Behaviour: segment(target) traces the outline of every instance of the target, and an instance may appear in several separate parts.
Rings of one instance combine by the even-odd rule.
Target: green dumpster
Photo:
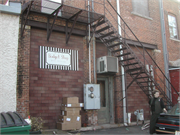
[[[0,123],[1,127],[0,132],[2,134],[29,134],[29,129],[30,131],[31,127],[17,112],[6,112],[8,113],[2,112],[1,115],[1,125]]]

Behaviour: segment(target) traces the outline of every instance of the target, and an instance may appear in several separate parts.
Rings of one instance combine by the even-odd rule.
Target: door
[[[98,111],[98,124],[101,124],[110,123],[109,107],[109,103],[108,90],[108,78],[98,78],[97,80],[97,84],[100,84],[100,109]]]
[[[180,92],[180,83],[179,85],[180,81],[180,70],[178,69],[174,69],[176,70],[169,70],[171,83],[173,86],[177,91],[178,92]],[[172,103],[175,104],[176,104],[178,99],[178,95],[172,87],[171,89],[172,99]]]

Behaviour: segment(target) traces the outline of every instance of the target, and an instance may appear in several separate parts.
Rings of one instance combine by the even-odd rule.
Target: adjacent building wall
[[[23,92],[22,98],[18,99],[19,104],[18,108],[23,114],[28,113],[33,116],[41,116],[45,121],[44,128],[55,128],[57,119],[60,114],[60,106],[62,102],[62,98],[66,96],[75,96],[79,97],[81,103],[83,100],[83,84],[89,83],[89,62],[88,49],[85,38],[80,36],[71,35],[68,45],[65,45],[65,33],[62,33],[53,31],[50,38],[49,42],[46,40],[47,36],[47,30],[38,29],[34,27],[30,29],[25,31],[24,37],[22,41],[21,48],[25,47],[26,51],[20,53],[19,66],[23,68],[23,73],[19,72],[19,77],[22,77],[22,81],[17,84],[22,88]],[[124,19],[130,27],[140,40],[146,43],[157,45],[157,48],[161,51],[153,51],[152,49],[148,49],[148,51],[153,57],[160,66],[163,71],[164,68],[160,24],[159,8],[158,1],[150,1],[149,5],[150,17],[148,18],[142,17],[132,13],[133,10],[131,1],[121,0],[120,2],[121,10],[121,14]],[[74,49],[79,51],[79,71],[66,71],[50,69],[39,69],[39,46],[57,47],[58,48]],[[136,121],[136,117],[133,112],[139,109],[144,109],[145,115],[145,119],[149,119],[150,111],[147,97],[135,82],[127,89],[127,106],[128,112],[132,113],[132,121]],[[116,87],[114,87],[114,110],[115,116],[114,123],[123,123],[122,102],[121,77],[121,72],[118,73],[119,77],[115,77],[116,83]],[[98,112],[89,111],[87,112],[82,109],[81,113],[82,117],[82,124],[87,123],[85,124],[89,125],[94,124],[88,121],[90,117],[98,116],[97,115]],[[100,43],[96,43],[96,58],[102,56],[107,55],[107,49],[104,45]],[[47,22],[46,18],[36,14],[30,14],[29,19],[35,20],[41,22]],[[54,23],[57,25],[61,25],[65,26],[65,21],[58,20]],[[127,86],[132,80],[131,77],[127,75],[126,77],[127,83],[126,81]],[[78,29],[83,29],[84,31],[84,26],[77,23],[75,27]],[[99,11],[103,11],[103,9],[95,6]],[[75,5],[78,7],[80,6],[78,1]],[[93,79],[93,70],[90,75]],[[112,1],[112,4],[115,5],[115,1]],[[93,68],[93,60],[92,63],[91,68]],[[74,6],[72,2],[70,6]],[[136,52],[135,48],[131,48]],[[67,0],[65,4],[69,2]],[[91,54],[91,60],[93,59]],[[140,53],[135,53],[138,55]],[[30,49],[30,52],[27,50]],[[30,62],[30,65],[27,64]],[[26,47],[22,45],[26,45]],[[92,47],[91,50],[92,53]]]
[[[163,1],[164,14],[165,24],[167,45],[167,49],[169,56],[168,54],[169,58],[169,61],[174,61],[178,59],[180,59],[180,22],[179,24],[180,20],[180,2],[178,2],[174,0],[170,1],[172,0],[165,0],[167,1]],[[169,27],[168,20],[168,16],[169,14],[174,16],[176,17],[177,29],[178,35],[178,39],[174,39],[170,37]]]
[[[19,24],[19,15],[16,15],[20,13],[19,12],[16,14],[12,14],[13,11],[11,11],[9,6],[5,6],[1,5],[0,10],[0,29],[1,27],[0,34],[0,49],[1,47],[0,60],[1,65],[0,68],[0,105],[0,112],[12,111],[16,111],[16,103],[17,105],[16,97],[16,93],[17,73],[17,66],[18,48],[18,44]]]
[[[44,128],[56,128],[56,122],[61,114],[61,106],[63,97],[79,97],[79,102],[83,104],[83,85],[85,80],[84,73],[84,64],[86,60],[88,53],[84,54],[83,45],[83,37],[74,36],[72,35],[68,45],[66,45],[65,38],[65,34],[63,33],[53,32],[49,41],[49,43],[46,39],[46,30],[32,28],[31,31],[30,64],[30,75],[29,73],[30,84],[29,88],[30,104],[29,102],[30,111],[29,111],[31,116],[40,116],[45,121]],[[79,70],[76,71],[74,70],[48,69],[43,69],[39,67],[40,51],[39,53],[40,46],[54,47],[56,48],[65,49],[78,50],[78,56]]]

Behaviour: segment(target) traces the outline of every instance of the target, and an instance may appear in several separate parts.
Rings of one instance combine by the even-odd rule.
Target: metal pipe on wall
[[[124,125],[127,125],[127,116],[126,105],[127,107],[126,98],[125,83],[125,74],[123,66],[121,66],[122,81],[122,85],[123,97],[123,115]],[[121,25],[120,18],[117,14],[118,22],[119,25],[118,26],[118,32],[120,36],[121,34],[121,30],[120,23]],[[116,0],[117,10],[117,12],[120,16],[120,5],[119,7],[120,1],[118,0]],[[120,47],[121,48],[122,48],[121,44]],[[122,58],[121,58],[122,60],[124,59]]]
[[[93,34],[93,61],[94,65],[93,63],[94,67],[94,82],[92,83],[96,83],[96,60],[95,47],[95,36]],[[92,12],[94,12],[94,0],[92,0]]]
[[[90,41],[89,43],[90,39],[90,25],[89,23],[88,29],[89,27],[89,34],[88,38],[89,40],[88,39],[89,45],[89,83],[91,83],[91,46]],[[87,11],[90,11],[90,7],[89,0],[88,1],[88,9],[89,10]],[[90,23],[90,16],[89,12],[88,12],[88,20]]]
[[[162,0],[159,0],[160,17],[161,25],[161,30],[162,40],[163,48],[164,64],[165,72],[165,76],[170,80],[169,74],[169,70],[168,63],[169,63],[168,58],[168,53],[167,48],[166,37],[165,26],[164,15],[163,4]],[[166,83],[167,90],[166,88],[167,95],[171,100],[171,92],[169,92],[170,89],[171,91],[170,86],[167,80],[166,80],[165,84]]]

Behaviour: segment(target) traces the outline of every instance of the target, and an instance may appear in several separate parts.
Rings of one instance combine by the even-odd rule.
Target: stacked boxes
[[[81,107],[85,106],[84,105],[83,103],[79,103],[79,98],[77,97],[66,97],[62,99],[64,100],[63,101],[61,107],[61,114],[58,118],[57,127],[57,129],[64,130],[71,130],[80,129],[81,127],[81,118],[80,113]]]

